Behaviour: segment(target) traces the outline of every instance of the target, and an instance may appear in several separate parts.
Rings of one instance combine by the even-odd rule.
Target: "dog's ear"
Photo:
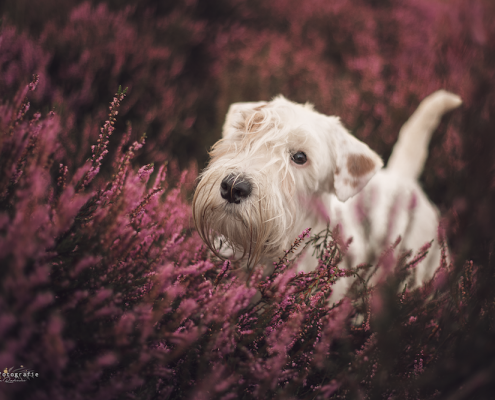
[[[333,178],[335,194],[339,200],[344,201],[355,195],[364,188],[364,187],[374,175],[383,165],[381,158],[364,143],[360,141],[353,136],[343,127],[338,118],[334,117],[328,117],[332,119],[332,137],[334,141],[335,167]]]
[[[228,136],[233,132],[241,130],[246,130],[246,122],[252,114],[262,107],[266,106],[267,102],[262,101],[260,102],[245,102],[233,103],[229,108],[224,125],[223,124],[222,137],[224,138]]]

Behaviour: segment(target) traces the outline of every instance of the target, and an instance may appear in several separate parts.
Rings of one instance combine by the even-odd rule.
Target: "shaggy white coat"
[[[222,256],[218,251],[218,237],[227,243],[237,257],[245,258],[247,267],[259,262],[268,266],[277,260],[303,230],[310,227],[314,233],[324,229],[329,221],[331,228],[340,223],[343,238],[353,237],[345,261],[349,267],[375,262],[385,248],[395,241],[399,235],[402,239],[398,251],[406,249],[416,251],[429,241],[434,241],[427,257],[415,270],[414,282],[416,286],[431,277],[440,263],[440,249],[437,238],[438,212],[416,182],[426,159],[429,140],[442,115],[462,103],[458,96],[441,90],[426,98],[402,129],[386,169],[377,154],[347,131],[337,117],[320,114],[309,104],[302,105],[291,102],[280,95],[270,102],[234,103],[229,109],[223,129],[223,138],[212,147],[210,164],[201,174],[193,202],[193,215],[196,226],[202,238],[213,251]],[[228,202],[220,196],[220,182],[231,173],[252,183],[252,193],[238,204]],[[336,282],[331,300],[337,300],[343,296],[351,282],[351,277]],[[310,249],[299,264],[299,270],[309,271],[317,265]],[[308,161],[300,166],[291,159],[296,152],[304,152]],[[317,211],[321,203],[327,212]]]

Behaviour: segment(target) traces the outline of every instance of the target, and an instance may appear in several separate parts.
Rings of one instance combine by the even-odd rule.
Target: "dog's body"
[[[352,237],[352,241],[344,259],[343,267],[350,268],[366,263],[375,264],[382,251],[392,244],[400,236],[401,240],[395,251],[396,256],[401,250],[418,250],[429,241],[433,240],[428,257],[415,268],[414,286],[418,286],[432,276],[436,268],[440,265],[441,251],[437,238],[438,212],[426,197],[417,183],[411,180],[405,179],[394,171],[385,168],[379,171],[359,194],[342,203],[333,194],[325,194],[322,199],[328,211],[331,229],[339,223],[342,237],[346,239]],[[332,301],[337,301],[344,295],[354,278],[340,278],[333,288]],[[318,261],[307,252],[297,269],[307,272],[314,270]],[[325,218],[306,223],[316,233],[326,228]]]
[[[260,261],[268,265],[283,253],[303,230],[311,226],[315,232],[340,223],[343,237],[354,237],[345,259],[349,267],[376,261],[383,250],[401,236],[401,249],[417,250],[429,241],[435,240],[427,257],[416,269],[414,281],[416,285],[432,276],[440,260],[440,248],[437,240],[438,212],[426,197],[416,181],[425,163],[430,136],[443,114],[461,104],[459,97],[444,91],[439,91],[425,99],[418,109],[402,129],[387,167],[381,170],[383,164],[379,156],[345,130],[338,118],[325,116],[314,111],[312,106],[293,103],[280,96],[270,102],[236,103],[230,107],[223,130],[223,138],[213,146],[209,166],[202,172],[193,203],[193,216],[200,235],[212,250],[217,252],[214,237],[220,234],[235,252],[247,257],[246,265],[251,265]],[[344,294],[351,281],[346,278],[337,282],[332,298],[336,300]],[[308,272],[316,266],[316,260],[306,254],[298,268]]]

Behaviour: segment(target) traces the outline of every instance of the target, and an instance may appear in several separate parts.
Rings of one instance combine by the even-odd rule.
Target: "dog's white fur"
[[[382,169],[383,164],[379,156],[345,129],[337,117],[320,114],[309,104],[302,105],[291,102],[280,96],[269,102],[237,103],[231,105],[223,129],[223,138],[212,147],[210,165],[202,172],[193,202],[193,217],[199,233],[208,246],[219,255],[215,238],[220,234],[237,256],[244,257],[248,266],[260,262],[268,265],[283,253],[305,228],[312,227],[314,233],[323,230],[329,221],[331,227],[341,224],[343,237],[354,237],[345,259],[349,267],[375,261],[385,248],[401,236],[401,248],[415,251],[429,241],[435,241],[427,257],[415,270],[415,285],[431,277],[440,262],[440,249],[437,239],[438,213],[419,186],[417,180],[426,159],[429,140],[442,115],[461,104],[461,98],[442,90],[427,97],[406,124],[402,128],[387,167]],[[251,193],[236,204],[227,201],[220,195],[220,183],[229,175],[235,177],[235,181],[249,182]],[[336,283],[332,299],[336,300],[344,294],[351,281],[346,278]],[[309,271],[316,266],[316,260],[306,256],[298,267],[302,270]],[[302,166],[295,163],[291,156],[302,151],[308,158]],[[318,204],[322,204],[328,215],[323,216]]]

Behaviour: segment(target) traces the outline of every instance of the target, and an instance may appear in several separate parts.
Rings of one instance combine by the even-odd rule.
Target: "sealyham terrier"
[[[344,258],[348,267],[376,261],[382,252],[401,236],[400,249],[416,251],[428,242],[434,240],[427,256],[415,269],[414,282],[416,286],[429,279],[440,264],[441,250],[437,239],[438,213],[419,186],[417,180],[422,171],[427,155],[429,140],[444,113],[459,106],[462,100],[456,95],[440,90],[427,97],[402,128],[386,168],[378,155],[344,128],[338,117],[320,114],[309,104],[296,104],[280,96],[269,102],[234,103],[230,106],[223,129],[223,137],[211,148],[209,164],[202,173],[193,200],[193,217],[199,234],[212,251],[221,257],[218,247],[218,237],[228,244],[234,255],[245,260],[245,265],[250,266],[260,263],[269,266],[280,257],[302,231],[309,227],[315,232],[340,224],[342,237],[353,239]],[[335,285],[332,297],[335,301],[344,295],[351,282],[352,278],[342,278]],[[318,261],[307,252],[297,267],[301,270],[308,271],[316,267]]]

